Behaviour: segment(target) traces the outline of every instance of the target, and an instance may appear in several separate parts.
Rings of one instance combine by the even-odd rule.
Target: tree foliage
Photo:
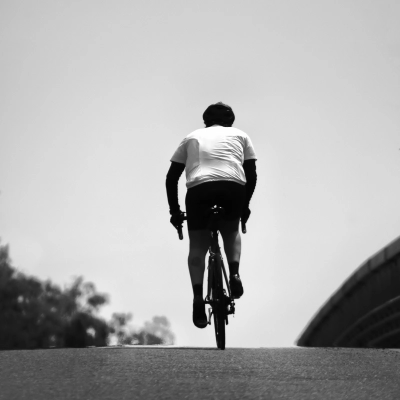
[[[112,335],[116,336],[118,344],[150,344],[173,343],[174,337],[169,328],[169,321],[164,317],[154,317],[152,323],[146,323],[145,327],[138,332],[133,331],[128,325],[132,318],[132,314],[114,313],[111,321],[107,322],[98,315],[100,308],[108,302],[108,296],[103,293],[98,293],[94,284],[90,282],[85,282],[82,277],[75,278],[71,284],[63,289],[48,280],[43,282],[34,277],[27,276],[12,267],[8,247],[0,245],[0,349],[27,349],[57,347],[107,346]]]
[[[151,322],[145,322],[145,326],[137,332],[129,326],[129,322],[133,319],[131,313],[114,313],[110,322],[111,332],[116,336],[116,344],[121,345],[151,345],[164,344],[166,345],[173,344],[175,339],[174,335],[170,329],[170,324],[166,317],[162,316],[154,316]]]

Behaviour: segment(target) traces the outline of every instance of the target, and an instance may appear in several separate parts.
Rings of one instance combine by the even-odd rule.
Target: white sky
[[[0,235],[2,244],[9,244],[14,265],[24,272],[62,285],[70,282],[72,276],[82,275],[112,297],[103,313],[132,312],[136,326],[158,314],[168,316],[179,345],[214,346],[213,327],[200,331],[191,324],[192,291],[186,264],[188,240],[180,241],[170,223],[164,183],[170,158],[182,138],[202,125],[202,113],[209,104],[222,101],[231,105],[236,115],[235,126],[250,134],[258,156],[258,184],[251,206],[252,214],[243,243],[241,270],[245,293],[227,330],[227,346],[291,346],[318,308],[363,261],[400,234],[400,132],[400,4],[397,0],[283,1],[98,1],[28,1],[0,0]],[[180,182],[180,202],[184,210],[184,178]]]

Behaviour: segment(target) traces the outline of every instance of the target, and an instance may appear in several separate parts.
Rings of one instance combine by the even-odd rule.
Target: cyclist
[[[232,127],[235,117],[231,107],[220,102],[207,107],[203,115],[205,128],[196,130],[185,137],[172,157],[166,180],[166,186],[172,225],[176,228],[182,225],[184,215],[178,201],[178,181],[182,173],[186,169],[187,186],[186,203],[187,220],[190,244],[188,262],[194,298],[193,303],[193,322],[196,327],[203,328],[207,326],[207,319],[203,297],[203,284],[205,265],[205,259],[210,243],[210,235],[207,224],[206,210],[215,205],[225,208],[225,214],[219,226],[229,267],[231,293],[235,299],[240,298],[244,292],[239,273],[239,266],[241,251],[241,239],[239,231],[239,220],[246,222],[250,215],[249,203],[255,189],[257,177],[256,168],[256,156],[250,137],[241,130]]]

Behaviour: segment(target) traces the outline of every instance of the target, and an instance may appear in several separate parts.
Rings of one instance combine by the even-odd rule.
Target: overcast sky
[[[201,331],[192,325],[192,292],[187,265],[188,238],[180,242],[170,222],[164,180],[174,151],[186,134],[203,126],[202,114],[209,104],[221,101],[231,105],[236,115],[235,126],[250,135],[257,153],[258,182],[251,206],[252,213],[242,247],[241,272],[245,293],[227,330],[227,346],[291,346],[316,311],[361,263],[400,234],[400,4],[397,0],[281,1],[148,1],[106,1],[0,0],[0,243],[9,244],[13,264],[25,273],[63,285],[71,282],[71,276],[82,275],[112,298],[102,315],[109,317],[112,312],[133,312],[133,323],[139,325],[157,315],[165,315],[170,321],[179,345],[214,346],[213,327]],[[185,182],[182,176],[179,186],[180,203],[184,210]]]

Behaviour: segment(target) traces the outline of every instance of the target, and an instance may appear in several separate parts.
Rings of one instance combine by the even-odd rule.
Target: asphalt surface
[[[34,350],[30,351],[0,351],[0,399],[42,399],[224,399],[380,399],[400,399],[400,352],[395,350],[327,348],[265,348],[251,349],[229,348],[224,351],[208,348],[146,348],[140,347],[118,348],[103,348]]]

